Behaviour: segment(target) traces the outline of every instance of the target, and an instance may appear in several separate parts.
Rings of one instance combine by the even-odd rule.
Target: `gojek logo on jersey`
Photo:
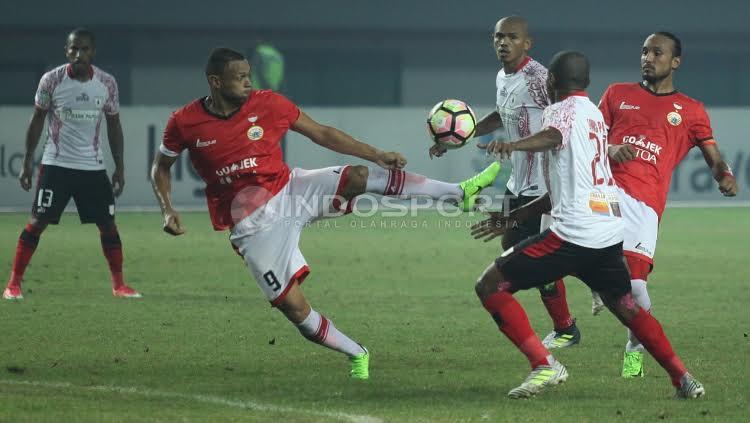
[[[644,135],[636,136],[624,136],[621,144],[629,144],[634,146],[636,151],[636,157],[649,162],[656,164],[663,147],[653,142],[646,140]]]
[[[232,177],[234,173],[248,169],[254,168],[258,166],[257,157],[249,157],[237,162],[230,164],[232,165],[225,166],[220,169],[216,170],[216,173],[220,178],[221,183],[225,184],[227,183],[231,183]]]

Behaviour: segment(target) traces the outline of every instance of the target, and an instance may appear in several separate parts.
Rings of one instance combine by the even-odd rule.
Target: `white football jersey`
[[[497,75],[496,81],[497,91],[496,103],[497,111],[502,119],[506,140],[514,141],[537,132],[541,129],[542,119],[544,108],[550,105],[546,88],[547,70],[543,65],[528,57],[515,72],[507,75],[502,67]],[[515,195],[534,196],[543,195],[546,191],[542,175],[542,153],[512,152],[511,157],[511,175],[507,185],[508,190]]]
[[[618,197],[618,190],[613,178],[607,153],[607,128],[601,112],[582,91],[551,105],[544,111],[543,128],[554,127],[562,133],[563,141],[559,147],[544,154],[544,176],[552,203],[552,216],[554,221],[550,229],[564,240],[588,248],[604,248],[623,241],[623,225]]]
[[[40,81],[35,97],[35,106],[48,111],[47,120],[47,139],[42,160],[43,164],[52,165],[81,170],[101,170],[106,168],[102,157],[100,131],[104,113],[111,115],[119,113],[119,97],[116,81],[111,75],[94,66],[90,69],[91,77],[86,83],[72,78],[70,72],[70,65],[62,65],[44,74]]]

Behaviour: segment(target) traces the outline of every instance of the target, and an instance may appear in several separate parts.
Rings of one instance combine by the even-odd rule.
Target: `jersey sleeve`
[[[547,69],[541,68],[532,75],[531,77],[527,79],[527,86],[529,95],[535,104],[542,109],[545,108],[551,104],[547,90],[546,79],[547,81]]]
[[[690,140],[694,145],[701,145],[715,143],[709,117],[702,103],[700,105],[695,118],[691,123],[689,130]]]
[[[296,122],[299,117],[301,112],[298,106],[284,96],[279,94],[275,94],[274,106],[276,117],[285,122],[287,127],[291,127]]]
[[[119,113],[119,92],[117,83],[114,77],[107,75],[107,77],[103,78],[103,82],[106,88],[107,92],[107,99],[105,103],[103,108],[104,112],[108,115],[113,115]]]
[[[160,152],[165,155],[171,157],[177,157],[185,148],[185,141],[181,135],[175,114],[172,114],[169,119],[165,128],[162,142],[159,148]]]
[[[51,105],[52,95],[57,84],[56,84],[53,72],[47,72],[41,77],[35,96],[35,106],[40,109],[48,111]]]
[[[608,127],[612,127],[612,117],[611,110],[610,101],[612,86],[609,86],[605,91],[600,100],[598,107],[602,114],[604,118],[605,123]]]
[[[562,134],[562,144],[556,148],[561,149],[566,148],[569,143],[574,119],[574,109],[575,103],[572,101],[563,101],[559,107],[551,106],[545,109],[542,125],[542,129],[555,128]]]

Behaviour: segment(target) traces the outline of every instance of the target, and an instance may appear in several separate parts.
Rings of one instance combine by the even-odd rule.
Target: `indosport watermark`
[[[506,216],[510,209],[510,203],[516,196],[480,194],[476,198],[477,209],[465,213],[460,207],[461,197],[454,195],[448,195],[436,198],[425,196],[386,196],[370,193],[361,194],[349,200],[339,195],[317,194],[314,187],[299,193],[290,191],[288,186],[275,195],[263,188],[254,186],[245,188],[235,195],[231,205],[232,224],[258,229],[272,225],[292,225],[300,227],[309,226],[323,228],[381,229],[386,230],[421,229],[467,229],[477,222],[486,218],[486,211],[502,211]],[[349,219],[335,219],[343,216],[349,216]]]

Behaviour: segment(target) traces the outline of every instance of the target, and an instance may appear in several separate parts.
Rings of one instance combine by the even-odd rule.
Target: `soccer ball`
[[[476,119],[472,110],[469,105],[462,101],[454,99],[447,99],[436,104],[429,113],[427,120],[428,133],[434,142],[447,149],[454,149],[463,146],[474,135],[476,124]]]

